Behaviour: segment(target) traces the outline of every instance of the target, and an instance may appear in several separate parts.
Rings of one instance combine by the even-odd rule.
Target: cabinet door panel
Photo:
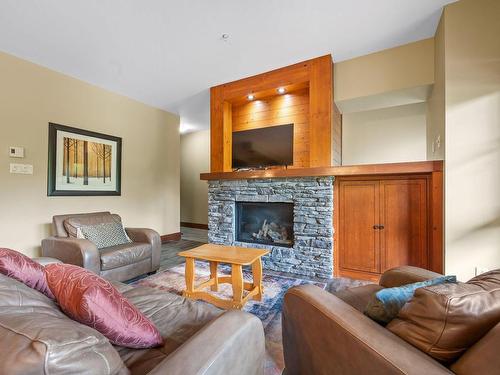
[[[339,193],[339,224],[340,222],[339,242],[340,268],[375,273],[380,272],[379,231],[374,229],[379,220],[379,181],[341,181]]]
[[[410,265],[427,268],[427,180],[423,179],[404,179],[384,180],[380,182],[381,219],[380,224],[384,226],[380,231],[382,267],[382,272],[390,268],[402,265]]]

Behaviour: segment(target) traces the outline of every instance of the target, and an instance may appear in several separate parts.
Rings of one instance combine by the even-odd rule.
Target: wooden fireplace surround
[[[328,167],[341,164],[341,116],[333,101],[333,61],[331,55],[326,55],[265,73],[217,86],[211,88],[211,153],[210,164],[212,173],[232,171],[232,132],[290,123],[294,123],[294,162],[292,168]],[[287,94],[279,94],[276,89],[280,87],[285,88]],[[255,98],[252,102],[246,97],[251,93]]]
[[[211,142],[210,173],[200,173],[200,180],[219,180],[335,176],[334,193],[334,246],[341,249],[342,241],[337,232],[342,223],[339,217],[339,208],[342,203],[340,188],[342,181],[352,181],[383,185],[392,181],[425,183],[426,188],[422,196],[426,199],[419,205],[426,208],[425,227],[425,267],[439,273],[443,271],[443,161],[436,161],[350,166],[341,166],[341,116],[333,101],[333,62],[330,54],[265,73],[211,88]],[[294,122],[294,162],[292,168],[271,168],[266,170],[232,171],[232,132],[246,130]],[[354,270],[338,261],[341,256],[334,257],[334,275],[377,280],[380,275],[379,271]],[[279,87],[285,87],[287,96],[276,93]],[[249,93],[255,97],[253,101],[248,100]],[[383,254],[381,244],[376,250]]]

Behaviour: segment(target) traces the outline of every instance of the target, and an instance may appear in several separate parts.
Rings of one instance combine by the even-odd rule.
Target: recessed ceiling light
[[[248,94],[247,97],[247,99],[251,101],[251,100],[255,100],[253,99],[255,98],[253,94]]]
[[[284,87],[281,87],[277,89],[278,93],[283,94],[287,91],[286,90]]]

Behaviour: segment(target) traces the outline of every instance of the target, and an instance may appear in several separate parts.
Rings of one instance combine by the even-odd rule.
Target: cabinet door
[[[373,228],[379,221],[379,181],[340,181],[339,200],[339,267],[343,269],[366,272],[376,273],[380,272],[379,231]]]
[[[420,179],[404,179],[384,180],[380,181],[380,215],[382,228],[380,231],[382,272],[390,268],[402,265],[411,265],[424,268],[428,268],[427,245],[427,181],[424,177]]]

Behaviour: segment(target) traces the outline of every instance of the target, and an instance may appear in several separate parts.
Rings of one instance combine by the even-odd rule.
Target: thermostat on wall
[[[9,155],[10,157],[23,158],[24,156],[24,148],[22,147],[9,147]]]

